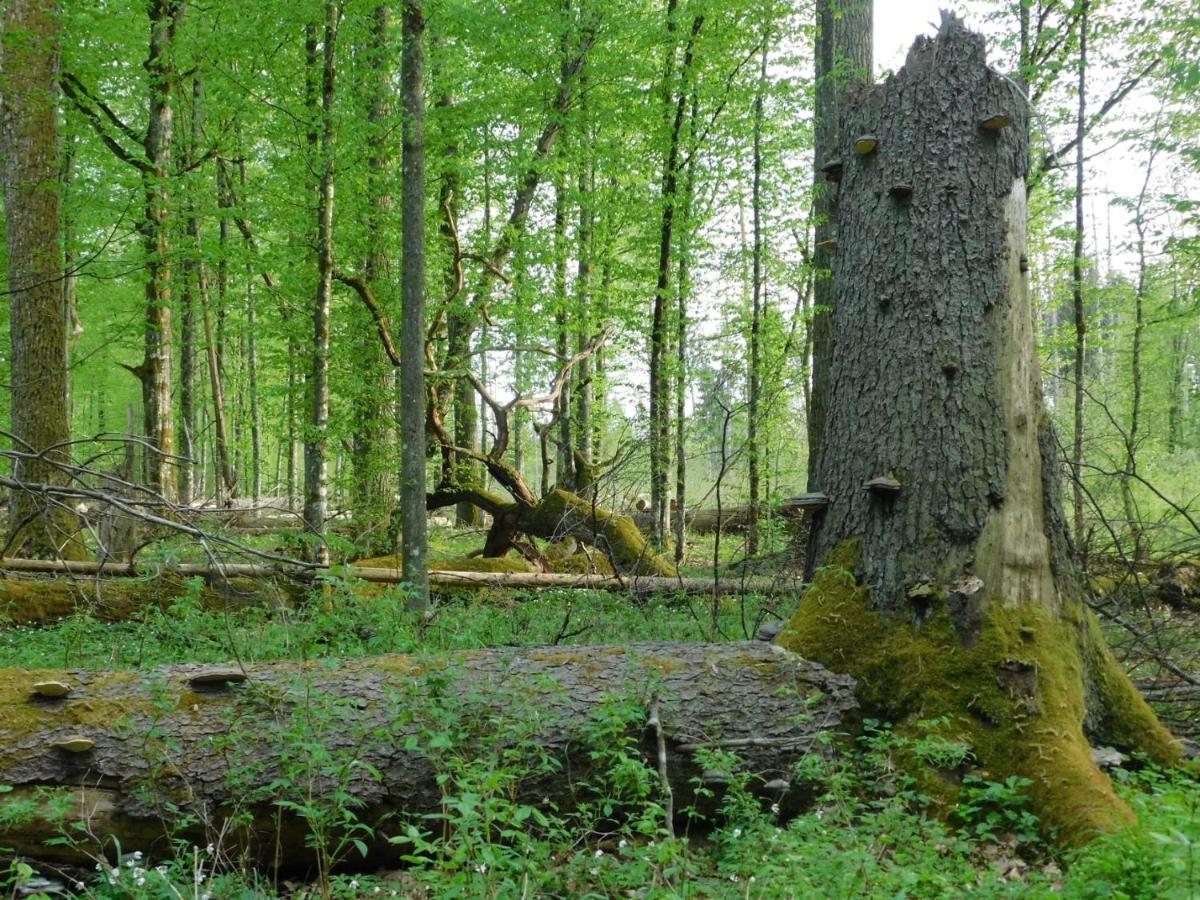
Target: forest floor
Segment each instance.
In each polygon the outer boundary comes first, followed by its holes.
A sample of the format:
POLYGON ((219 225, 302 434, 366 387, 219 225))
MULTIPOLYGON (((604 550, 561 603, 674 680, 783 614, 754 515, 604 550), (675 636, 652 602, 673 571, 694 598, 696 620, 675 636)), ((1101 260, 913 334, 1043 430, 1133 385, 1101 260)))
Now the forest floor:
MULTIPOLYGON (((896 761, 913 753, 931 759, 961 755, 963 747, 938 736, 938 722, 917 739, 895 735, 885 723, 872 723, 854 743, 827 759, 815 755, 799 775, 812 786, 813 805, 790 821, 763 807, 735 775, 714 818, 695 817, 685 832, 672 835, 666 827, 657 773, 645 762, 636 741, 616 742, 603 767, 608 780, 593 787, 597 802, 570 812, 533 808, 512 800, 503 785, 536 773, 536 764, 495 753, 505 738, 464 748, 445 775, 446 808, 435 820, 407 822, 402 828, 414 847, 403 871, 357 871, 353 840, 331 840, 321 851, 335 874, 278 879, 247 869, 216 835, 208 847, 180 843, 171 855, 150 859, 148 847, 95 848, 96 870, 66 875, 31 871, 0 856, 0 895, 218 899, 217 897, 352 896, 450 897, 1200 897, 1200 782, 1195 773, 1165 773, 1132 760, 1113 774, 1139 823, 1076 852, 1058 851, 1030 813, 1019 783, 968 776, 951 815, 935 814, 930 801, 896 761)), ((46 627, 0 626, 0 667, 138 669, 173 663, 364 657, 383 653, 426 653, 479 647, 722 640, 751 638, 760 621, 786 618, 799 599, 758 596, 638 598, 580 590, 534 592, 475 590, 442 601, 429 620, 412 615, 398 587, 366 598, 335 577, 314 590, 313 602, 298 609, 255 607, 233 612, 206 611, 192 590, 127 622, 103 623, 84 611, 46 627)), ((1123 612, 1140 638, 1114 627, 1113 640, 1129 653, 1136 675, 1159 678, 1160 670, 1138 672, 1148 645, 1194 665, 1200 623, 1195 615, 1132 606, 1123 612)), ((481 544, 481 535, 439 529, 434 535, 433 553, 460 557, 481 544)), ((694 544, 687 568, 709 573, 714 550, 711 537, 694 544)), ((314 814, 353 817, 353 809, 318 809, 314 814)), ((721 563, 737 557, 737 540, 729 541, 721 563)), ((300 785, 280 784, 281 799, 300 785)))

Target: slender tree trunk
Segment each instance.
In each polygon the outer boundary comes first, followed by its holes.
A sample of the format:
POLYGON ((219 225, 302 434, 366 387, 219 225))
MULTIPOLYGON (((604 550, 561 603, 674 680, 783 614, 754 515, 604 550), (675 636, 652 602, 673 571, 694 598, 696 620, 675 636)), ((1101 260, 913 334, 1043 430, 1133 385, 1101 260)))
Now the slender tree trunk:
POLYGON ((1034 810, 1065 844, 1127 825, 1133 815, 1092 760, 1090 741, 1146 753, 1167 764, 1181 753, 1106 646, 1098 623, 1085 604, 1058 489, 1060 468, 1051 425, 1042 401, 1028 278, 1020 261, 1027 255, 1028 110, 1025 98, 1009 79, 986 68, 985 41, 946 13, 936 38, 918 38, 902 71, 845 107, 840 148, 845 155, 835 262, 830 404, 815 473, 831 502, 816 526, 817 584, 778 640, 807 658, 828 661, 855 676, 866 714, 885 718, 905 733, 934 717, 945 717, 947 732, 970 747, 973 761, 993 779, 1028 778, 1034 810), (850 147, 857 136, 870 133, 879 140, 874 152, 860 157, 850 147))
POLYGON ((677 566, 682 563, 686 550, 686 489, 687 485, 686 418, 686 396, 688 381, 688 306, 691 294, 691 257, 694 228, 693 212, 698 152, 696 127, 698 122, 699 98, 697 90, 693 87, 691 93, 688 132, 689 153, 682 195, 678 260, 678 273, 675 348, 676 352, 675 421, 675 507, 672 525, 674 534, 674 558, 677 566))
POLYGON ((1145 205, 1153 171, 1156 149, 1150 149, 1144 180, 1135 209, 1134 225, 1137 236, 1138 272, 1134 300, 1134 327, 1130 361, 1132 390, 1131 394, 1129 426, 1126 445, 1125 471, 1121 483, 1123 505, 1132 541, 1133 560, 1141 560, 1143 551, 1141 525, 1133 493, 1133 484, 1137 474, 1137 452, 1140 436, 1144 391, 1142 366, 1148 269, 1146 245, 1146 230, 1145 205))
POLYGON ((761 449, 759 441, 761 406, 761 390, 762 322, 764 299, 763 257, 765 250, 762 220, 762 182, 763 168, 762 145, 763 106, 767 75, 767 64, 770 36, 769 23, 764 29, 760 54, 760 72, 754 103, 753 136, 753 182, 752 187, 753 247, 752 304, 749 349, 747 443, 750 518, 747 530, 747 554, 754 557, 759 551, 760 459, 761 449))
POLYGON ((837 183, 827 180, 825 168, 850 152, 839 139, 839 98, 844 89, 854 82, 871 83, 873 76, 873 0, 817 0, 816 11, 814 165, 813 215, 814 219, 814 314, 812 328, 811 402, 806 411, 809 446, 809 489, 817 492, 824 489, 813 481, 825 419, 829 413, 829 365, 834 351, 831 325, 833 294, 829 277, 834 257, 831 243, 837 236, 837 183))
POLYGON ((182 429, 181 452, 182 459, 178 467, 178 488, 180 503, 191 504, 196 495, 195 482, 197 425, 196 420, 196 367, 195 363, 196 347, 195 308, 192 287, 197 260, 189 257, 184 260, 180 302, 181 310, 180 354, 180 385, 179 404, 182 429))
MULTIPOLYGON (((567 250, 566 219, 567 215, 565 189, 562 179, 557 178, 554 185, 555 202, 554 221, 554 251, 555 339, 555 348, 561 363, 570 356, 570 318, 568 308, 567 281, 567 250)), ((559 488, 571 491, 576 490, 573 454, 573 435, 570 384, 569 380, 563 387, 556 402, 556 421, 558 433, 556 457, 556 483, 559 488)))
MULTIPOLYGON (((387 527, 396 491, 395 426, 396 372, 366 319, 355 337, 363 365, 362 377, 354 395, 353 476, 352 505, 356 531, 372 555, 392 553, 387 527)), ((389 40, 390 12, 388 5, 382 2, 373 10, 369 49, 372 84, 367 120, 368 130, 367 189, 369 206, 367 214, 367 249, 362 275, 386 309, 391 308, 386 241, 386 222, 395 213, 387 175, 391 164, 388 148, 392 140, 386 131, 392 89, 389 40)))
POLYGON ((1072 300, 1074 323, 1074 354, 1072 374, 1074 385, 1074 424, 1071 459, 1074 539, 1077 552, 1086 555, 1087 534, 1082 476, 1084 456, 1086 354, 1087 318, 1084 288, 1084 207, 1087 63, 1089 0, 1080 0, 1075 170, 1075 224, 1072 259, 1072 300))
POLYGON ((305 500, 304 517, 308 530, 318 538, 313 550, 314 561, 327 562, 329 557, 328 547, 324 540, 324 529, 328 511, 328 445, 326 433, 329 414, 329 364, 330 314, 334 260, 332 232, 335 176, 333 111, 335 96, 336 46, 341 4, 336 0, 325 0, 321 90, 321 130, 318 154, 319 170, 321 174, 317 197, 317 288, 312 310, 312 335, 310 371, 307 383, 308 431, 305 441, 305 500))
POLYGON ((169 501, 175 500, 177 483, 174 473, 175 438, 172 393, 172 367, 173 345, 171 296, 171 255, 168 184, 171 174, 173 119, 172 95, 175 89, 176 70, 173 58, 176 28, 187 0, 150 0, 150 45, 145 67, 149 75, 149 117, 144 146, 149 169, 144 172, 145 219, 141 226, 147 259, 145 342, 144 358, 137 371, 142 387, 146 438, 157 451, 146 454, 146 474, 149 484, 169 501))
MULTIPOLYGON (((6 226, 11 350, 11 427, 18 441, 12 450, 34 455, 15 459, 12 477, 23 482, 61 484, 68 479, 54 464, 70 462, 69 450, 61 445, 71 437, 68 408, 67 324, 63 299, 63 254, 60 231, 58 131, 57 115, 60 13, 56 0, 8 0, 0 42, 0 165, 6 226)), ((33 493, 14 491, 11 497, 8 537, 3 554, 83 558, 83 544, 73 538, 80 525, 72 513, 55 508, 33 493)))
POLYGON ((676 68, 677 0, 666 0, 668 44, 663 76, 663 100, 668 130, 662 178, 657 278, 653 302, 650 341, 649 402, 649 423, 652 541, 657 549, 663 547, 667 531, 668 509, 667 471, 669 460, 670 413, 669 404, 670 378, 667 370, 671 292, 672 257, 679 175, 680 145, 686 110, 689 78, 694 62, 695 42, 703 26, 703 15, 693 18, 676 90, 676 68))
POLYGON ((401 447, 402 573, 411 590, 410 606, 423 612, 429 608, 429 591, 426 561, 426 422, 424 372, 425 350, 425 242, 424 213, 425 191, 424 55, 424 9, 422 0, 404 0, 402 86, 404 113, 402 165, 403 169, 402 206, 403 242, 401 408, 401 447))
MULTIPOLYGON (((1173 455, 1183 446, 1183 430, 1186 382, 1187 344, 1187 332, 1183 329, 1177 329, 1171 339, 1170 363, 1171 369, 1168 391, 1168 453, 1173 455)), ((1183 314, 1183 296, 1178 283, 1178 273, 1175 272, 1169 309, 1173 315, 1183 314)))

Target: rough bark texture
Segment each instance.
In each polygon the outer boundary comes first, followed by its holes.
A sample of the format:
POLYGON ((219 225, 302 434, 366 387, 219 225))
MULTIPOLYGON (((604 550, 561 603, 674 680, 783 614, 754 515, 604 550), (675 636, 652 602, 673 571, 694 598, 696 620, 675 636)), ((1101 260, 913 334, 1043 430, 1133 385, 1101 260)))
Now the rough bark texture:
MULTIPOLYGON (((733 750, 763 798, 787 804, 801 793, 790 782, 793 763, 820 749, 819 734, 836 727, 855 708, 851 681, 770 644, 720 645, 670 644, 471 652, 440 660, 395 656, 312 665, 285 663, 247 666, 244 683, 201 686, 189 680, 212 668, 196 665, 165 667, 147 673, 0 670, 0 705, 13 713, 0 722, 0 782, 16 788, 0 798, 1 808, 32 800, 45 813, 56 797, 70 801, 62 822, 48 815, 0 819, 0 842, 31 858, 89 865, 88 853, 165 849, 168 836, 206 844, 235 813, 250 813, 248 824, 235 825, 225 837, 226 852, 241 848, 262 864, 304 865, 309 855, 304 817, 276 802, 293 799, 313 809, 327 803, 331 790, 348 792, 360 821, 379 826, 370 838, 373 861, 396 859, 406 848, 386 841, 414 817, 441 811, 445 797, 438 779, 444 754, 428 744, 429 729, 459 736, 448 752, 458 756, 512 733, 562 764, 523 780, 517 793, 524 801, 572 809, 592 766, 587 726, 614 696, 659 712, 676 809, 696 801, 693 780, 705 777, 694 753, 701 747, 733 750), (103 835, 104 846, 43 843, 85 820, 91 834, 103 835), (32 684, 51 680, 72 686, 66 698, 48 699, 33 695, 32 684), (74 753, 54 746, 72 735, 94 741, 92 749, 74 753), (195 825, 178 825, 185 813, 195 813, 195 825)), ((646 729, 646 764, 656 767, 656 732, 646 729)), ((646 719, 634 713, 631 730, 646 728, 646 719)))
POLYGON ((172 392, 173 335, 171 289, 172 278, 169 182, 171 177, 174 116, 172 97, 178 77, 173 57, 176 30, 185 5, 180 0, 150 0, 150 48, 145 67, 149 75, 149 117, 144 143, 147 167, 142 169, 146 219, 140 224, 147 261, 145 339, 144 359, 135 372, 142 384, 145 435, 158 451, 145 456, 147 482, 169 500, 176 499, 177 482, 174 470, 175 430, 172 392))
POLYGON ((312 308, 312 336, 309 376, 306 386, 309 415, 304 451, 305 492, 304 515, 307 528, 317 539, 312 548, 314 560, 324 562, 329 560, 329 551, 323 537, 328 508, 328 449, 326 432, 330 410, 329 376, 330 324, 334 260, 333 243, 333 215, 335 180, 335 138, 334 111, 336 68, 336 44, 340 11, 334 0, 326 0, 324 27, 321 114, 321 134, 318 153, 321 176, 317 194, 317 286, 312 308))
POLYGON ((814 281, 814 302, 816 313, 812 325, 811 391, 810 404, 806 407, 809 448, 810 489, 815 489, 812 479, 817 451, 829 406, 828 383, 833 344, 831 308, 833 304, 831 281, 824 275, 832 266, 833 254, 826 242, 836 238, 837 206, 837 184, 827 181, 823 170, 844 148, 838 138, 840 95, 851 84, 861 81, 871 82, 873 74, 873 0, 817 0, 817 37, 814 57, 816 94, 814 142, 814 245, 813 264, 818 274, 814 281))
POLYGON ((425 317, 425 225, 424 221, 425 183, 424 66, 424 8, 421 0, 406 0, 403 10, 403 48, 402 83, 404 114, 402 165, 403 169, 402 204, 403 227, 402 340, 400 420, 401 452, 401 474, 400 493, 402 527, 401 550, 405 578, 412 587, 415 607, 428 608, 428 584, 426 574, 426 396, 424 371, 425 317))
POLYGON ((818 454, 814 482, 831 500, 815 536, 816 559, 825 569, 781 640, 786 646, 856 675, 865 704, 904 726, 947 715, 954 731, 973 745, 976 759, 993 777, 1028 776, 1037 810, 1069 842, 1124 823, 1131 815, 1090 759, 1087 735, 1169 762, 1179 751, 1114 660, 1081 598, 1058 493, 1059 473, 1042 401, 1025 267, 1025 178, 1028 168, 1026 99, 1011 81, 987 69, 983 41, 948 15, 936 39, 918 39, 903 70, 882 86, 858 92, 844 112, 840 150, 845 162, 839 202, 839 233, 833 277, 834 303, 829 415, 818 454), (851 145, 862 134, 878 139, 876 150, 858 156, 851 145))
MULTIPOLYGON (((0 55, 0 178, 3 184, 4 216, 6 227, 11 346, 11 429, 23 444, 12 449, 37 455, 69 439, 67 347, 67 331, 63 293, 63 262, 59 229, 59 168, 57 120, 58 10, 55 0, 14 0, 7 5, 0 55)), ((9 547, 24 555, 53 556, 66 549, 71 556, 82 556, 83 546, 71 539, 79 526, 74 517, 56 510, 35 494, 17 491, 11 496, 9 547)), ((16 459, 12 474, 17 481, 62 483, 64 475, 52 462, 34 457, 16 459)), ((63 449, 52 451, 54 462, 66 462, 69 454, 63 449)))

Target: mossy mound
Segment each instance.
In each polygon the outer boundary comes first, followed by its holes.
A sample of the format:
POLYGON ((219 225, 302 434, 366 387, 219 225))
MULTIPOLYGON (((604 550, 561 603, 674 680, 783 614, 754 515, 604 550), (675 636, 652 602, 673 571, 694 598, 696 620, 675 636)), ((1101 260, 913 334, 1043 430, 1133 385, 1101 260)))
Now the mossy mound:
POLYGON ((605 555, 597 552, 593 553, 580 552, 550 560, 553 573, 612 576, 616 574, 613 566, 605 555))
MULTIPOLYGON (((1000 598, 990 598, 979 607, 980 619, 967 635, 961 634, 943 597, 934 597, 920 627, 899 617, 883 616, 871 607, 869 589, 857 584, 858 542, 846 541, 835 550, 815 578, 813 587, 778 639, 780 645, 856 678, 858 699, 867 713, 892 721, 901 733, 917 734, 919 722, 945 717, 950 737, 968 744, 980 768, 994 781, 1014 775, 1032 780, 1031 799, 1042 821, 1066 844, 1079 844, 1102 832, 1116 830, 1132 821, 1132 813, 1094 763, 1084 727, 1121 748, 1144 752, 1157 761, 1174 764, 1179 758, 1180 746, 1161 724, 1104 644, 1097 621, 1081 604, 1064 601, 1064 610, 1030 604, 1008 605, 1000 598)), ((951 803, 957 789, 951 781, 931 784, 932 770, 919 773, 925 788, 951 803)))
MULTIPOLYGON (((461 572, 506 573, 533 573, 538 570, 524 558, 513 556, 496 558, 481 557, 436 559, 429 561, 428 566, 430 570, 461 572)), ((397 571, 401 570, 401 561, 399 556, 393 555, 355 561, 351 565, 361 568, 375 568, 392 569, 397 571)))

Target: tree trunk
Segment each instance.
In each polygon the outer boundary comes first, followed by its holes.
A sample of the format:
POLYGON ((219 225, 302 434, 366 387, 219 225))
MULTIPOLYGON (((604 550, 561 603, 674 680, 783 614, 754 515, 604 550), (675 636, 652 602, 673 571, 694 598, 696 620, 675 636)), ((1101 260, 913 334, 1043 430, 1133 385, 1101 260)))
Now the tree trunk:
MULTIPOLYGON (((1033 803, 1043 822, 1070 843, 1125 824, 1133 815, 1091 760, 1089 738, 1170 762, 1180 751, 1108 651, 1075 573, 1058 489, 1060 472, 1041 393, 1025 262, 1025 178, 1029 171, 1026 100, 1009 80, 987 69, 983 41, 948 14, 936 39, 918 38, 903 70, 885 84, 859 93, 844 111, 840 152, 845 161, 839 204, 829 411, 813 477, 831 499, 816 530, 817 583, 779 640, 787 647, 853 674, 865 708, 913 731, 919 721, 947 717, 945 733, 970 744, 974 760, 997 781, 1012 775, 1031 779, 1033 803), (861 155, 851 146, 860 135, 874 135, 877 148, 861 155)), ((930 774, 930 790, 951 796, 955 788, 930 774)))
MULTIPOLYGON (((563 180, 560 176, 554 183, 555 206, 554 211, 554 253, 553 278, 555 301, 555 348, 561 363, 570 356, 570 317, 568 308, 567 273, 566 197, 563 180)), ((576 482, 574 470, 571 390, 571 384, 569 379, 564 385, 555 403, 555 423, 558 433, 555 461, 555 483, 561 490, 576 491, 576 482)))
POLYGON ((424 223, 425 179, 424 50, 424 9, 422 0, 405 0, 402 19, 403 40, 402 89, 404 110, 402 208, 403 243, 401 400, 400 425, 402 446, 400 492, 402 526, 401 553, 404 578, 410 587, 412 608, 423 611, 429 609, 428 582, 426 571, 426 394, 424 376, 425 352, 425 227, 424 223))
POLYGON ((1087 539, 1084 512, 1084 491, 1082 479, 1084 456, 1086 352, 1087 318, 1084 291, 1084 209, 1087 59, 1088 23, 1089 0, 1080 0, 1077 100, 1075 175, 1075 213, 1072 261, 1072 303, 1074 323, 1073 392, 1074 424, 1071 459, 1074 541, 1078 551, 1086 553, 1087 539))
POLYGON ((149 673, 0 670, 0 702, 13 713, 0 722, 0 781, 13 789, 0 797, 0 813, 32 803, 34 815, 0 816, 0 842, 33 860, 90 866, 95 858, 135 848, 154 856, 170 850, 172 840, 203 846, 221 834, 224 853, 270 867, 304 868, 313 860, 309 837, 315 821, 280 801, 298 800, 315 816, 344 806, 363 825, 372 863, 396 862, 409 847, 387 839, 405 834, 406 823, 441 812, 454 784, 449 759, 428 736, 450 727, 463 741, 453 747, 454 758, 520 742, 555 760, 551 766, 529 759, 531 770, 516 786, 516 800, 569 813, 581 801, 579 784, 606 779, 593 754, 605 750, 587 735, 617 695, 633 704, 626 728, 641 739, 642 764, 668 778, 676 810, 704 801, 698 786, 721 790, 703 762, 703 750, 734 751, 757 796, 794 809, 803 798, 804 786, 787 775, 804 757, 828 752, 824 737, 855 710, 851 681, 779 648, 757 642, 721 644, 637 644, 627 647, 572 647, 470 652, 439 661, 400 656, 338 661, 334 667, 280 663, 218 669, 197 665, 164 667, 149 673), (58 681, 72 688, 64 699, 45 699, 31 693, 33 682, 58 681), (73 752, 59 746, 71 736, 92 742, 92 748, 73 752), (79 824, 79 839, 48 842, 79 824), (66 811, 61 820, 48 809, 60 799, 66 811), (195 680, 207 673, 219 680, 207 685, 195 680), (100 846, 82 836, 104 835, 100 846))
POLYGON ((140 225, 147 258, 145 340, 144 358, 136 373, 142 382, 143 410, 146 437, 157 451, 146 453, 146 476, 149 484, 169 501, 175 500, 177 485, 174 470, 175 439, 172 394, 172 366, 173 348, 171 294, 171 256, 168 184, 171 174, 173 127, 172 95, 175 89, 176 70, 173 57, 175 33, 183 8, 182 0, 150 0, 150 46, 145 68, 149 74, 149 118, 144 145, 148 168, 143 171, 143 188, 145 196, 145 220, 140 225))
POLYGON ((305 496, 304 514, 307 530, 317 538, 311 552, 315 561, 328 562, 329 550, 324 540, 325 521, 328 513, 328 443, 326 433, 329 415, 329 372, 330 318, 334 261, 333 250, 333 214, 335 174, 333 109, 335 96, 336 54, 339 9, 336 0, 326 0, 322 54, 320 134, 318 163, 321 174, 317 197, 317 286, 312 308, 312 338, 309 376, 307 381, 308 433, 304 443, 305 496))
POLYGON ((747 447, 748 465, 749 517, 747 532, 747 555, 757 555, 759 547, 758 513, 760 502, 760 484, 761 450, 759 436, 762 386, 761 382, 762 328, 764 297, 763 255, 765 251, 762 221, 762 182, 763 168, 762 145, 763 106, 767 80, 767 70, 770 30, 766 25, 761 39, 759 76, 754 102, 753 127, 753 166, 752 189, 753 245, 752 303, 749 346, 747 447))
MULTIPOLYGON (((361 382, 354 393, 353 480, 352 506, 357 539, 372 555, 396 551, 388 535, 389 516, 395 504, 396 482, 395 438, 396 408, 396 371, 365 319, 356 332, 355 341, 361 364, 361 382)), ((378 4, 373 11, 368 50, 372 79, 369 109, 367 114, 369 155, 367 161, 367 248, 362 275, 388 310, 392 307, 386 240, 388 220, 395 211, 388 179, 391 157, 388 148, 394 140, 388 132, 392 69, 390 62, 390 11, 387 4, 378 4)))
POLYGON ((845 145, 839 139, 839 116, 840 96, 849 86, 859 82, 870 83, 873 77, 873 0, 818 0, 816 10, 815 84, 814 175, 813 219, 814 223, 812 353, 810 406, 806 409, 809 449, 809 490, 820 490, 813 480, 820 441, 829 407, 829 368, 833 353, 832 314, 833 293, 828 275, 834 258, 830 243, 837 235, 837 184, 828 180, 823 168, 837 159, 845 145))
POLYGON ((693 17, 676 92, 676 66, 677 0, 668 0, 666 9, 668 42, 663 78, 663 98, 669 141, 664 149, 657 272, 651 319, 649 389, 650 506, 653 516, 652 540, 656 548, 663 548, 668 530, 668 471, 670 444, 670 379, 668 369, 670 285, 676 210, 678 199, 680 146, 687 105, 689 77, 694 61, 695 42, 703 26, 703 15, 693 17))
MULTIPOLYGON (((17 481, 63 484, 67 476, 55 465, 69 462, 70 454, 62 444, 69 439, 67 333, 63 288, 64 269, 59 226, 59 168, 57 114, 59 45, 59 10, 56 0, 11 0, 7 6, 0 46, 0 179, 3 183, 4 217, 6 226, 11 348, 11 428, 19 443, 12 450, 31 455, 14 459, 13 476, 17 481), (50 459, 37 458, 48 450, 50 459)), ((26 491, 12 492, 6 548, 25 555, 82 557, 84 546, 74 538, 80 526, 75 516, 26 491)))

